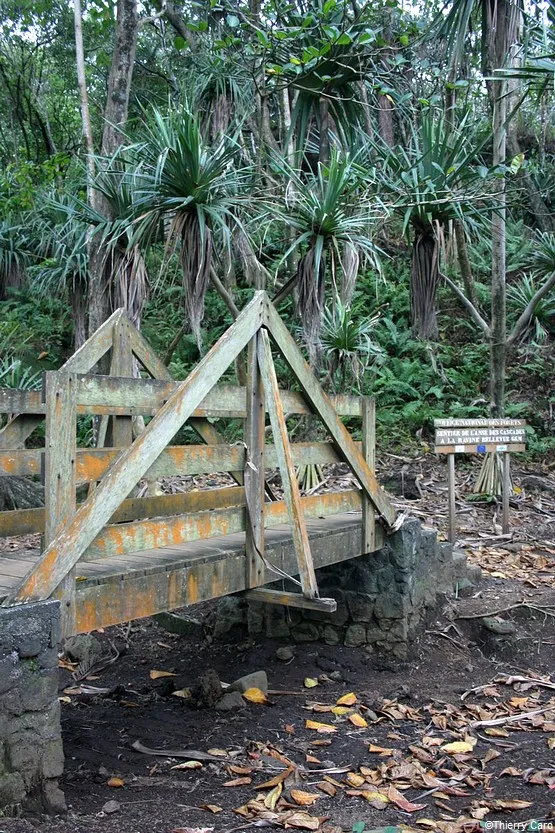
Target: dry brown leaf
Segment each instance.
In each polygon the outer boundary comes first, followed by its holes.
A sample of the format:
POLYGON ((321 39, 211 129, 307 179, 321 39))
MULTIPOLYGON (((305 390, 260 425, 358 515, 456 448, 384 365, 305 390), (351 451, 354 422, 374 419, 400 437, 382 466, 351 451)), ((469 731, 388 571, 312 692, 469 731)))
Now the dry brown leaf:
POLYGON ((111 787, 112 788, 121 788, 124 786, 124 782, 121 778, 117 777, 111 777, 107 782, 107 786, 111 787))
POLYGON ((295 726, 291 724, 285 724, 284 729, 286 733, 291 734, 295 734, 295 726))
POLYGON ((371 753, 377 754, 385 756, 391 756, 394 750, 390 748, 386 748, 372 744, 370 744, 368 750, 371 753))
POLYGON ((351 786, 356 788, 361 787, 365 783, 365 779, 363 776, 353 772, 348 772, 345 777, 345 779, 351 786))
POLYGON ((499 751, 489 748, 484 757, 481 761, 483 765, 485 765, 496 758, 500 757, 501 753, 499 751))
POLYGON ((372 790, 362 790, 361 795, 373 808, 379 810, 383 810, 388 805, 389 801, 388 797, 382 793, 378 791, 372 790))
POLYGON ((183 689, 172 692, 172 696, 173 696, 185 699, 190 699, 192 695, 191 691, 188 687, 183 689))
POLYGON ((182 763, 175 765, 170 768, 173 770, 178 770, 199 769, 203 766, 201 762, 193 760, 189 760, 182 763))
POLYGON ((251 816, 251 813, 249 808, 247 805, 243 805, 233 810, 233 812, 243 817, 247 817, 247 818, 251 816))
POLYGON ((521 777, 524 771, 511 766, 506 768, 499 773, 499 777, 504 776, 521 777))
POLYGON ((156 680, 162 678, 169 677, 173 677, 177 676, 175 673, 167 671, 152 669, 149 675, 151 680, 156 680))
POLYGON ((509 733, 504 729, 493 727, 483 729, 485 730, 483 732, 489 736, 496 737, 505 737, 503 738, 509 737, 509 733))
POLYGON ((218 748, 212 748, 208 750, 208 754, 209 754, 216 757, 222 757, 227 758, 228 754, 226 750, 218 748))
POLYGON ((291 797, 294 802, 300 806, 310 806, 316 802, 321 796, 320 794, 310 793, 302 790, 292 789, 290 792, 291 797))
POLYGON ((233 779, 224 783, 223 786, 226 787, 235 787, 247 785, 253 782, 251 777, 241 777, 239 778, 233 779))
POLYGON ((266 696, 262 690, 258 688, 253 687, 246 690, 243 694, 243 698, 249 702, 256 704, 268 704, 269 702, 266 696))
POLYGON ((217 814, 221 812, 223 812, 223 808, 218 805, 212 804, 203 804, 205 805, 200 805, 199 809, 203 809, 213 814, 217 814))
POLYGON ((499 810, 504 810, 515 811, 530 808, 534 802, 515 799, 496 799, 491 802, 494 809, 499 810))
POLYGON ((231 765, 226 768, 230 774, 236 774, 234 775, 244 776, 252 774, 252 768, 243 766, 235 765, 231 765))
POLYGON ((255 785, 257 790, 264 789, 271 789, 281 784, 295 771, 294 767, 290 767, 275 776, 271 779, 259 785, 255 785))
POLYGON ((336 796, 337 790, 332 784, 325 781, 317 782, 317 788, 321 791, 332 797, 336 796))
POLYGON ((548 738, 547 742, 549 750, 550 749, 555 749, 555 736, 553 737, 548 738))
POLYGON ((310 720, 306 720, 306 728, 317 731, 319 733, 324 734, 329 733, 333 733, 337 732, 337 728, 328 724, 318 722, 310 720))
POLYGON ((295 828, 315 831, 319 829, 320 825, 320 820, 317 818, 303 812, 295 812, 283 818, 285 828, 295 828))
POLYGON ((357 701, 357 694, 351 692, 345 695, 344 695, 337 700, 336 703, 337 706, 353 706, 357 701))
POLYGON ((348 719, 352 724, 358 728, 367 728, 368 724, 366 720, 359 714, 355 713, 350 715, 348 719))
POLYGON ((393 803, 405 812, 412 813, 423 809, 427 806, 424 804, 416 804, 409 801, 391 784, 388 789, 387 795, 391 803, 393 803))

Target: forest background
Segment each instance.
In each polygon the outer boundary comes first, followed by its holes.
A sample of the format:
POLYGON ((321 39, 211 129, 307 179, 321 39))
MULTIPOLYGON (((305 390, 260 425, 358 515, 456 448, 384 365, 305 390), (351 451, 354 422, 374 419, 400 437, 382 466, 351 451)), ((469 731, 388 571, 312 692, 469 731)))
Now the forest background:
MULTIPOLYGON (((184 378, 258 288, 267 289, 329 390, 373 393, 377 398, 379 448, 429 447, 434 417, 523 416, 529 423, 529 449, 545 456, 555 451, 555 256, 554 5, 510 0, 451 0, 447 3, 341 0, 201 0, 187 3, 82 0, 0 0, 0 386, 38 387, 42 370, 56 369, 114 309, 123 305, 177 378, 184 378)), ((93 425, 83 417, 79 421, 80 443, 93 443, 93 425)), ((277 364, 283 387, 289 384, 286 367, 277 364)), ((233 378, 244 381, 244 365, 238 361, 233 378)))

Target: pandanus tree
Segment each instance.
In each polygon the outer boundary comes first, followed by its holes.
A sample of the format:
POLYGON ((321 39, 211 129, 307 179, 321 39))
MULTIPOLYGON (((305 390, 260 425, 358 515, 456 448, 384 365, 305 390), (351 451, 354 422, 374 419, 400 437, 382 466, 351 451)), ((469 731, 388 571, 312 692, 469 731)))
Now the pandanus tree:
POLYGON ((215 245, 214 236, 219 235, 226 246, 230 245, 233 227, 239 224, 240 192, 248 174, 234 167, 237 150, 237 143, 227 136, 219 136, 212 145, 205 142, 197 118, 186 109, 171 110, 167 117, 155 109, 149 117, 134 151, 143 184, 137 205, 138 211, 131 244, 151 240, 155 230, 164 224, 166 256, 177 253, 183 277, 185 313, 199 346, 202 350, 201 325, 204 315, 205 296, 209 285, 215 245))
POLYGON ((300 255, 295 274, 290 284, 297 287, 297 305, 311 361, 318 365, 320 349, 320 332, 325 302, 325 293, 327 281, 345 305, 351 301, 361 259, 370 261, 374 266, 379 266, 379 250, 371 238, 382 212, 366 185, 365 172, 351 155, 342 155, 334 149, 328 166, 318 164, 316 172, 306 174, 292 169, 283 162, 278 166, 282 175, 288 178, 293 187, 281 205, 269 207, 267 213, 270 221, 277 216, 290 231, 293 239, 281 262, 285 262, 290 252, 296 250, 300 255))
POLYGON ((409 148, 389 148, 384 144, 374 145, 379 160, 377 175, 381 192, 388 195, 393 210, 403 216, 403 233, 412 238, 410 284, 411 316, 414 335, 422 339, 435 339, 438 333, 436 299, 440 276, 440 262, 442 243, 451 221, 460 220, 466 229, 478 225, 486 215, 487 200, 483 200, 484 180, 477 172, 485 173, 486 169, 478 165, 477 151, 468 138, 469 125, 464 121, 459 130, 450 129, 443 117, 429 113, 422 116, 420 129, 413 131, 409 148))

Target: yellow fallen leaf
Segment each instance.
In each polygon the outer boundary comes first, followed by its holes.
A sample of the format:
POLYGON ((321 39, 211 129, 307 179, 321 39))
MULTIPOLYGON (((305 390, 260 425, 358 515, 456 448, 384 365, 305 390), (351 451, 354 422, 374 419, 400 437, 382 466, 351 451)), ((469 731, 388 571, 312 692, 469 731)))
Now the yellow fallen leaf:
POLYGON ((68 696, 59 696, 58 698, 59 702, 67 704, 71 703, 71 698, 68 696))
POLYGON ((380 792, 372 790, 362 790, 361 793, 362 797, 372 805, 375 809, 382 810, 386 807, 390 800, 385 795, 380 792))
POLYGON ((203 767, 202 763, 198 761, 194 760, 189 760, 171 767, 172 770, 178 770, 199 769, 203 767))
POLYGON ((121 778, 117 777, 112 777, 107 781, 107 785, 112 788, 120 788, 124 786, 124 782, 121 778))
POLYGON ((291 797, 295 803, 301 806, 310 806, 316 802, 321 796, 320 794, 316 794, 307 792, 300 790, 292 789, 290 793, 291 797))
POLYGON ((365 782, 365 778, 357 773, 349 772, 345 776, 348 783, 352 786, 356 788, 361 787, 365 782))
POLYGON ((270 789, 274 787, 283 783, 286 779, 290 775, 295 771, 293 766, 281 772, 275 776, 271 779, 263 783, 256 786, 256 790, 265 789, 270 789))
POLYGON ((318 680, 314 678, 306 677, 304 680, 304 687, 309 689, 318 686, 319 684, 318 680))
POLYGON ((244 699, 252 703, 259 704, 268 704, 268 700, 266 696, 262 690, 258 688, 249 688, 242 695, 244 699))
POLYGON ((278 801, 281 796, 283 788, 281 783, 279 783, 268 793, 264 800, 264 804, 266 808, 273 811, 275 808, 278 801))
POLYGON ((306 728, 317 731, 319 733, 333 733, 337 732, 337 728, 328 724, 318 722, 310 720, 306 720, 306 728))
POLYGON ((442 746, 440 749, 448 754, 458 754, 472 752, 474 744, 464 741, 456 741, 442 746))
POLYGON ((359 714, 355 713, 350 715, 348 719, 353 725, 359 728, 367 728, 368 724, 366 720, 359 714))
POLYGON ((203 804, 205 805, 200 805, 200 809, 203 809, 214 814, 218 813, 223 812, 223 808, 217 805, 211 804, 203 804))
POLYGON ((499 728, 495 727, 489 727, 484 729, 484 733, 490 736, 497 737, 509 737, 509 733, 504 729, 499 728))
POLYGON ((348 714, 352 712, 352 708, 351 708, 344 706, 336 706, 331 709, 331 712, 337 716, 342 716, 348 714))
POLYGON ((386 748, 372 744, 370 744, 368 750, 371 753, 378 754, 386 756, 391 756, 393 753, 393 749, 389 748, 386 748))
POLYGON ((414 823, 427 829, 436 830, 438 827, 437 823, 434 820, 426 818, 422 818, 414 822, 414 823))
POLYGON ((555 736, 548 738, 547 742, 549 750, 550 749, 555 749, 555 736))
POLYGON ((336 705, 341 706, 350 706, 354 705, 357 701, 357 697, 355 693, 351 692, 341 697, 336 701, 336 705))
POLYGON ((208 749, 208 754, 209 754, 216 757, 228 757, 228 754, 226 750, 218 748, 212 748, 208 749))
POLYGON ((155 680, 166 677, 173 677, 177 676, 176 674, 171 672, 160 670, 154 670, 156 669, 150 671, 150 676, 149 674, 151 680, 155 680))

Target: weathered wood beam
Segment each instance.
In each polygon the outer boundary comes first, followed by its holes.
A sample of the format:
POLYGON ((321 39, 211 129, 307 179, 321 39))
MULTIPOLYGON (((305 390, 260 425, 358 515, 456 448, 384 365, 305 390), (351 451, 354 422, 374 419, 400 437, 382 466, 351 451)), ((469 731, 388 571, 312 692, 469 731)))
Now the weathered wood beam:
POLYGON ((337 601, 332 598, 308 598, 298 593, 289 592, 274 590, 267 588, 256 588, 245 592, 244 597, 249 600, 266 604, 273 604, 296 608, 312 610, 330 614, 337 610, 337 601))
MULTIPOLYGON (((105 526, 82 556, 83 562, 141 551, 174 546, 190 541, 206 539, 216 536, 244 532, 246 528, 244 491, 243 496, 234 506, 219 509, 216 502, 210 512, 197 510, 189 514, 178 515, 161 519, 136 521, 105 526)), ((361 492, 357 489, 300 498, 304 518, 326 517, 351 511, 361 511, 361 492)), ((282 500, 265 504, 265 529, 286 523, 289 517, 286 503, 282 500)))
POLYGON ((366 493, 379 513, 390 527, 394 522, 397 513, 347 431, 334 409, 332 402, 322 388, 300 351, 294 340, 272 304, 266 300, 268 311, 268 328, 273 339, 302 388, 306 397, 323 422, 334 441, 338 452, 344 461, 348 463, 359 480, 366 493))
MULTIPOLYGON (((73 373, 86 373, 91 370, 112 346, 112 334, 114 325, 119 321, 124 313, 122 309, 117 309, 101 326, 63 365, 60 370, 73 373)), ((26 440, 42 421, 42 417, 22 413, 11 420, 0 432, 0 449, 6 449, 23 447, 26 440)), ((4 412, 0 406, 0 412, 14 413, 13 409, 4 412)))
POLYGON ((246 582, 248 587, 256 587, 261 584, 264 571, 263 559, 265 545, 264 536, 265 424, 265 401, 258 355, 259 330, 249 342, 248 355, 248 377, 246 391, 246 399, 247 417, 245 426, 246 464, 244 469, 246 504, 247 502, 246 523, 246 582))
POLYGON ((291 524, 294 544, 299 566, 299 571, 303 593, 308 598, 316 598, 318 594, 316 577, 311 555, 308 536, 294 464, 289 441, 285 416, 279 393, 277 378, 270 347, 268 332, 263 328, 259 334, 257 341, 258 364, 268 408, 285 500, 287 506, 289 523, 291 524))
POLYGON ((134 486, 145 474, 203 399, 263 323, 265 314, 264 293, 257 293, 237 319, 174 392, 130 448, 126 449, 110 468, 94 492, 83 504, 63 531, 46 550, 37 564, 14 592, 4 601, 4 605, 35 599, 47 599, 76 563, 134 486))
MULTIPOLYGON (((362 422, 362 454, 370 470, 375 474, 375 400, 370 397, 363 397, 362 406, 363 413, 362 422)), ((363 551, 370 552, 374 551, 375 535, 375 511, 372 503, 366 493, 363 495, 362 510, 363 551)))

